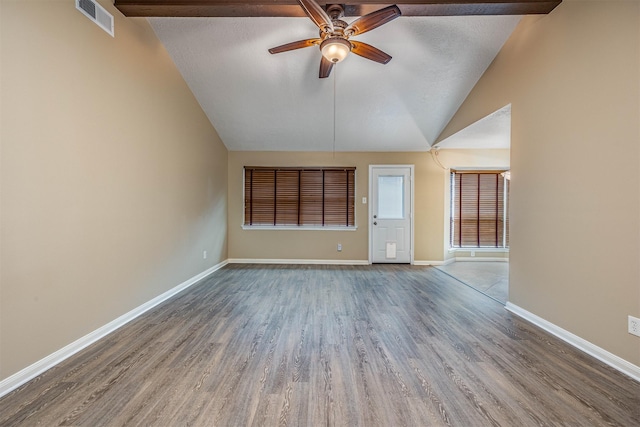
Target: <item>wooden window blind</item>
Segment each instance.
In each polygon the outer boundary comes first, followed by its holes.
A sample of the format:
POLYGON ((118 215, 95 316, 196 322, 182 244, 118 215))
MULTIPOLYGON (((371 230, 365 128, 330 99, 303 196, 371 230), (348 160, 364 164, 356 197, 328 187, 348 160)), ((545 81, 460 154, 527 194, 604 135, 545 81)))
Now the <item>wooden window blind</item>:
POLYGON ((271 226, 355 226, 355 167, 341 168, 287 168, 265 167, 244 167, 244 225, 271 226))
POLYGON ((481 248, 486 247, 504 248, 509 246, 508 223, 508 199, 509 181, 502 176, 502 171, 452 171, 451 178, 451 195, 452 199, 451 226, 451 246, 460 248, 469 247, 481 248))

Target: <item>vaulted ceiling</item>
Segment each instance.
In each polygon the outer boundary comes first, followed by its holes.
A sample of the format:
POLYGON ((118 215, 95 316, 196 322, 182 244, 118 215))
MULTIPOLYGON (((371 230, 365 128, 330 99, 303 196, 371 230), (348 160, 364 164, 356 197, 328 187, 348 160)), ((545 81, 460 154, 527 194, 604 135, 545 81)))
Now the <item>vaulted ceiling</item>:
MULTIPOLYGON (((316 46, 273 55, 268 52, 269 48, 298 40, 317 37, 318 29, 294 0, 239 0, 235 3, 217 0, 115 0, 116 7, 130 16, 146 16, 221 138, 229 150, 306 151, 424 151, 429 149, 498 52, 519 21, 521 13, 546 13, 560 2, 535 0, 501 1, 444 0, 399 4, 403 16, 374 30, 353 38, 377 47, 394 57, 388 64, 383 65, 352 54, 335 66, 329 78, 318 79, 318 70, 321 54, 316 46)), ((360 15, 382 8, 386 5, 355 2, 345 7, 345 15, 360 15)), ((472 140, 460 142, 462 135, 453 144, 473 145, 474 132, 466 131, 472 140)), ((494 117, 504 123, 504 112, 494 117)), ((485 120, 483 129, 492 128, 485 120)), ((342 18, 349 23, 357 18, 342 18)))

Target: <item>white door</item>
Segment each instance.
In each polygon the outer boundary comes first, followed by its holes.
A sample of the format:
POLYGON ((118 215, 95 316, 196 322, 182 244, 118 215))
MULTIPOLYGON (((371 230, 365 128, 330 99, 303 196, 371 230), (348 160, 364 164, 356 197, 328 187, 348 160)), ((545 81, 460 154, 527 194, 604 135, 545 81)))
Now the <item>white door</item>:
POLYGON ((370 215, 370 245, 371 263, 411 263, 412 235, 412 194, 412 166, 370 166, 370 215))

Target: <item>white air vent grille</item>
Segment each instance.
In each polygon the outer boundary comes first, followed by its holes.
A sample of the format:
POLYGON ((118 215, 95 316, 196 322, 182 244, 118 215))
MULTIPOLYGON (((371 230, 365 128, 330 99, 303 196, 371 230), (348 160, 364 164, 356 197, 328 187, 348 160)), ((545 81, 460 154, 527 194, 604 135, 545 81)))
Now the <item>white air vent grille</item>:
POLYGON ((112 36, 114 36, 114 23, 113 16, 106 11, 102 6, 93 0, 76 0, 76 8, 112 36))

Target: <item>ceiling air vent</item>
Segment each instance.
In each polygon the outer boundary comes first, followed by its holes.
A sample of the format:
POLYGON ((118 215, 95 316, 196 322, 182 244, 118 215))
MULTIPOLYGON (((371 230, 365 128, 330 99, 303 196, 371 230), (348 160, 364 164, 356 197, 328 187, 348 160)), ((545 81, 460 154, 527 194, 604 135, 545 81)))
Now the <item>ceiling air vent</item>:
POLYGON ((76 0, 76 8, 113 37, 114 35, 114 23, 113 16, 106 11, 100 4, 92 0, 76 0))

